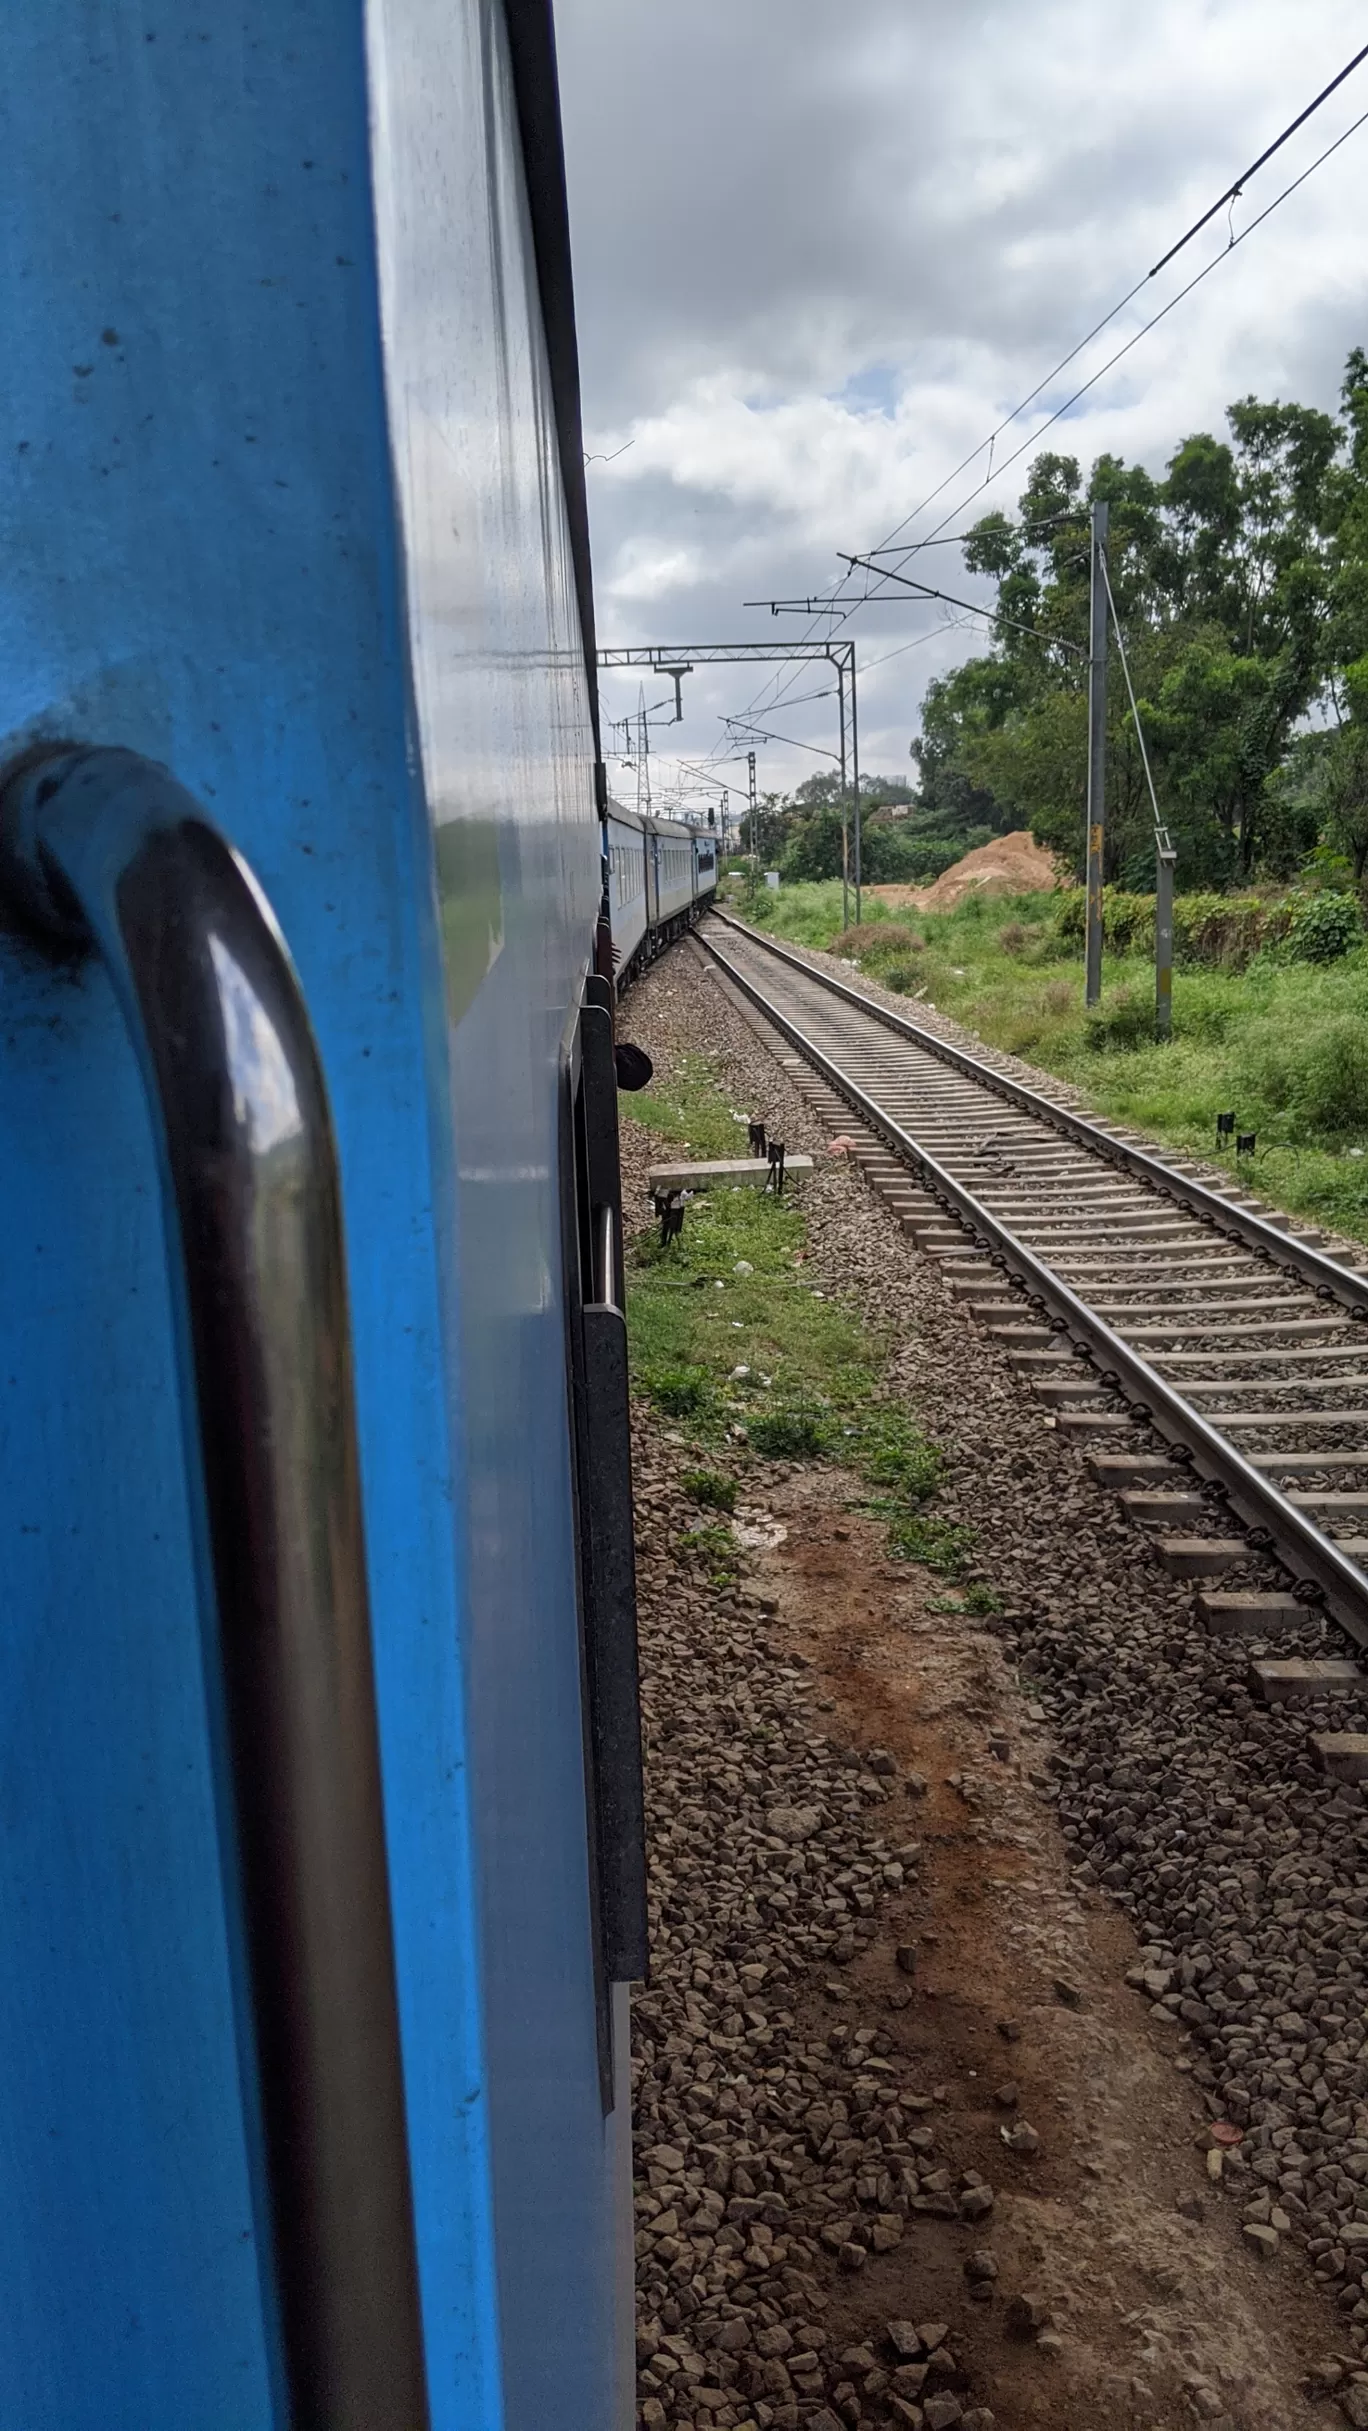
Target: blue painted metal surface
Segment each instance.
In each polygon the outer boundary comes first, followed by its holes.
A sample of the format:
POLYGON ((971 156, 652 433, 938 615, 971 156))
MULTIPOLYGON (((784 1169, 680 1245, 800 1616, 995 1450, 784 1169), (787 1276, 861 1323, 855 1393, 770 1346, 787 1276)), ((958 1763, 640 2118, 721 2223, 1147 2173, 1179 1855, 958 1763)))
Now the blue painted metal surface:
POLYGON ((630 2319, 623 2319, 616 2239, 630 2235, 626 2100, 603 2122, 596 2073, 559 1250, 551 1214, 557 1159, 556 1071, 569 1001, 583 969, 600 889, 591 738, 540 328, 526 278, 527 236, 500 10, 434 0, 379 0, 373 22, 377 208, 386 353, 404 545, 416 703, 437 855, 451 1037, 450 1086, 458 1169, 458 1257, 450 1263, 464 1439, 472 1476, 470 1552, 472 1763, 481 1854, 496 2227, 509 2422, 520 2431, 631 2419, 630 2319), (467 238, 455 244, 431 206, 431 160, 443 154, 459 166, 461 197, 488 196, 488 224, 456 214, 467 238), (460 142, 448 141, 452 95, 461 96, 460 142))
MULTIPOLYGON (((486 0, 380 0, 366 36, 358 0, 258 0, 165 12, 145 0, 49 0, 9 12, 0 122, 0 302, 8 359, 0 458, 0 734, 120 742, 168 761, 252 859, 303 975, 336 1113, 344 1180, 397 1958, 433 2416, 442 2431, 598 2431, 620 2417, 623 2292, 612 2217, 626 2117, 603 2122, 596 2089, 554 1172, 556 1057, 598 898, 586 707, 497 12, 486 0)), ((0 2420, 33 2431, 262 2431, 273 2419, 239 2090, 152 1142, 130 1051, 99 967, 54 975, 19 937, 0 937, 0 1128, 7 1177, 0 1282, 0 2081, 0 2420)))

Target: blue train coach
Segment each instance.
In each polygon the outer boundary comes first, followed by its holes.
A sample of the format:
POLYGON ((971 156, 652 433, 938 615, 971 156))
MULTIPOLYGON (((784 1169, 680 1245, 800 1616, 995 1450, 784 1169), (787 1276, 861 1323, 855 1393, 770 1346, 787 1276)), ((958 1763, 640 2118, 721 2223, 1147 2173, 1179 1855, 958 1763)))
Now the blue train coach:
POLYGON ((549 0, 241 0, 215 8, 140 0, 13 0, 0 114, 4 395, 0 453, 0 1125, 5 1167, 0 1306, 0 2286, 0 2427, 22 2431, 617 2431, 633 2405, 625 1988, 646 1965, 610 968, 599 939, 604 844, 573 319, 549 0))

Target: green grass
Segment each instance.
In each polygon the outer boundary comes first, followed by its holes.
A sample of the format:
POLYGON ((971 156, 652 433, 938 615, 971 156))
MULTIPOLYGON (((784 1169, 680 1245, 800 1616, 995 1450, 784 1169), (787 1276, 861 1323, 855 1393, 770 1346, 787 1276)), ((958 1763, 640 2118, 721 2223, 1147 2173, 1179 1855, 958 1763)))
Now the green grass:
MULTIPOLYGON (((770 1459, 827 1458, 850 1470, 871 1490, 864 1507, 886 1520, 891 1550, 955 1573, 970 1555, 970 1532, 938 1520, 929 1507, 942 1476, 943 1456, 884 1386, 888 1347, 848 1305, 827 1297, 807 1279, 804 1218, 796 1201, 741 1188, 701 1194, 689 1203, 682 1238, 663 1250, 655 1234, 638 1234, 629 1253, 629 1336, 634 1384, 708 1462, 684 1472, 684 1491, 706 1510, 726 1513, 736 1502, 736 1483, 716 1462, 721 1455, 742 1466, 770 1459)), ((725 1098, 703 1068, 693 1067, 681 1088, 663 1087, 660 1099, 677 1107, 686 1092, 689 1137, 702 1137, 728 1113, 725 1098)), ((683 1542, 717 1576, 729 1533, 718 1521, 700 1521, 683 1542)), ((625 1123, 650 1110, 638 1099, 625 1123)))
POLYGON ((747 1423, 747 1438, 752 1448, 766 1456, 777 1458, 814 1457, 832 1448, 835 1433, 830 1410, 820 1404, 808 1405, 791 1402, 783 1406, 751 1416, 747 1423))
POLYGON ((815 1294, 802 1274, 805 1229, 796 1205, 751 1188, 702 1193, 689 1202, 681 1239, 663 1250, 654 1234, 638 1235, 630 1257, 632 1367, 639 1386, 665 1415, 688 1421, 701 1444, 725 1440, 728 1427, 777 1413, 854 1406, 873 1392, 879 1353, 847 1308, 815 1294))
POLYGON ((706 1060, 698 1056, 685 1056, 672 1078, 633 1098, 633 1113, 644 1126, 701 1162, 747 1155, 747 1114, 728 1105, 706 1060))
MULTIPOLYGON (((893 913, 890 920, 915 928, 925 943, 913 957, 902 948, 889 961, 912 961, 921 1000, 954 1016, 984 1039, 1071 1083, 1097 1112, 1135 1125, 1166 1145, 1215 1157, 1217 1113, 1233 1110, 1239 1130, 1257 1134, 1257 1153, 1240 1168, 1254 1189, 1276 1207, 1322 1220, 1354 1238, 1368 1241, 1368 944, 1325 966, 1290 962, 1271 952, 1256 956, 1245 970, 1180 966, 1174 977, 1172 1040, 1160 1046, 1153 1037, 1154 965, 1146 956, 1108 956, 1100 1018, 1083 1013, 1081 954, 1056 936, 1057 896, 1027 896, 969 903, 953 914, 893 913)), ((763 924, 777 933, 816 946, 833 947, 840 931, 840 887, 826 884, 782 890, 763 924)), ((888 977, 880 951, 865 949, 858 959, 874 978, 888 977)), ((865 899, 866 924, 883 918, 882 907, 865 899)))
MULTIPOLYGON (((751 917, 753 924, 791 941, 812 947, 829 949, 842 928, 842 888, 840 880, 798 884, 768 891, 769 901, 758 905, 751 917)), ((863 910, 870 920, 889 916, 883 906, 866 899, 863 910)), ((853 919, 853 892, 848 900, 853 919)))

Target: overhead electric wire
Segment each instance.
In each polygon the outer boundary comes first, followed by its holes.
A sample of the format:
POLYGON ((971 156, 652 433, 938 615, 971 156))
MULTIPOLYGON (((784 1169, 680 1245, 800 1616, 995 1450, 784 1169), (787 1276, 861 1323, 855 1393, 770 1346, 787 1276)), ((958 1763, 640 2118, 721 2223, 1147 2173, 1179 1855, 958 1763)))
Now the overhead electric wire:
POLYGON ((1258 157, 1161 258, 1147 276, 1154 278, 1216 214, 1225 205, 1241 195, 1245 184, 1290 138, 1368 56, 1367 43, 1258 157))
MULTIPOLYGON (((1366 110, 1258 215, 1161 308, 1145 322, 1025 440, 987 476, 971 496, 978 495, 1032 447, 1134 347, 1262 225, 1266 219, 1366 122, 1368 118, 1366 110)), ((955 513, 971 502, 965 498, 955 513)), ((909 544, 909 552, 923 544, 909 544)), ((881 552, 889 546, 881 543, 881 552)))
POLYGON ((724 722, 728 727, 741 729, 741 735, 733 734, 729 739, 736 740, 747 738, 758 743, 775 743, 839 761, 840 755, 824 748, 779 735, 763 728, 743 713, 732 717, 724 717, 724 722))
MULTIPOLYGON (((1236 237, 1130 337, 1001 463, 997 465, 953 512, 958 513, 1025 454, 1181 302, 1262 225, 1270 215, 1367 121, 1366 110, 1236 237)), ((927 542, 908 543, 909 555, 927 542)), ((880 554, 888 551, 889 543, 880 544, 880 554)))
POLYGON ((1129 666, 1124 637, 1110 581, 1105 548, 1099 547, 1097 554, 1117 644, 1142 763, 1151 802, 1156 839, 1162 851, 1168 849, 1168 831, 1161 817, 1143 728, 1129 666))
MULTIPOLYGON (((1274 155, 1298 128, 1303 125, 1348 76, 1368 57, 1368 45, 1365 45, 1323 90, 1282 132, 1232 186, 1228 187, 1218 199, 1155 264, 1090 330, 980 443, 964 457, 890 533, 881 548, 886 547, 949 486, 959 473, 966 469, 987 448, 991 448, 996 440, 1028 407, 1126 307, 1143 288, 1176 256, 1222 207, 1240 193, 1245 182, 1274 155)), ((1224 259, 1226 254, 1260 223, 1264 218, 1301 183, 1363 122, 1361 118, 1309 166, 1301 178, 1295 180, 1239 238, 1233 238, 1231 243, 1217 259, 1224 259)), ((1191 291, 1189 287, 1172 300, 1181 300, 1181 295, 1191 291)), ((1010 462, 1017 460, 1014 456, 1005 461, 1010 462)), ((928 545, 925 541, 913 545, 928 545)), ((1154 326, 1153 321, 1145 326, 1154 326)), ((989 478, 997 477, 995 472, 989 478)))
MULTIPOLYGON (((1036 519, 1028 523, 1023 522, 1018 528, 1021 532, 1034 532, 1047 530, 1074 519, 1077 509, 1069 509, 1050 516, 1036 519)), ((918 548, 923 546, 959 544, 979 537, 974 530, 951 534, 938 534, 933 538, 914 544, 918 548)), ((867 553, 873 557, 886 552, 883 545, 867 553)))
POLYGON ((939 624, 931 627, 873 659, 866 661, 864 671, 866 675, 893 659, 938 637, 965 628, 969 620, 964 615, 945 619, 939 624))
MULTIPOLYGON (((1063 637, 1046 637, 1036 628, 998 609, 965 601, 896 571, 872 565, 870 560, 850 555, 846 561, 852 566, 862 566, 875 573, 882 579, 902 584, 918 593, 997 623, 1007 625, 1035 640, 1085 656, 1087 652, 1079 645, 1063 637)), ((871 604, 881 596, 890 598, 892 594, 872 594, 867 601, 858 601, 853 604, 871 604)))

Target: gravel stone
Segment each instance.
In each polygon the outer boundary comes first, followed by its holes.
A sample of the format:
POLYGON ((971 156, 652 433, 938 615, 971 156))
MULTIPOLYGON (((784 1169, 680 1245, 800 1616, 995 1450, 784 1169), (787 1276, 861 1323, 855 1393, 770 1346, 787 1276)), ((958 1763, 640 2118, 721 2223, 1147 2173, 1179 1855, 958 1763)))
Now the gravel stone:
POLYGON ((942 2392, 928 2399, 923 2410, 923 2418, 927 2431, 951 2431, 951 2427, 962 2424, 964 2412, 959 2399, 952 2392, 942 2392))
POLYGON ((1050 2318, 1049 2308, 1042 2297, 1032 2292, 1023 2292, 1015 2295, 1009 2300, 1004 2317, 1004 2325, 1009 2335, 1023 2340, 1036 2338, 1042 2330, 1049 2326, 1050 2318))
POLYGON ((895 2356, 902 2362, 914 2362, 925 2352, 925 2343, 921 2331, 909 2321, 898 2320, 890 2322, 886 2325, 885 2335, 895 2356))

